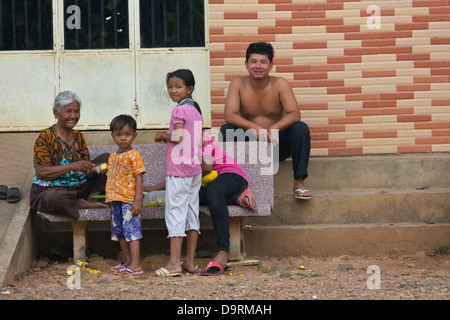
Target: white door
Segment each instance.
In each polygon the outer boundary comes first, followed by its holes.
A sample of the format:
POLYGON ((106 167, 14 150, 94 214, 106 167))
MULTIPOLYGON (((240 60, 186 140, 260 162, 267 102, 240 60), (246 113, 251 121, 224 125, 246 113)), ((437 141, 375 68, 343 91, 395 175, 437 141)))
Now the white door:
POLYGON ((138 55, 139 67, 138 72, 139 76, 138 87, 138 98, 140 127, 145 128, 155 128, 168 127, 170 118, 170 113, 176 104, 168 97, 166 86, 166 77, 167 73, 179 69, 189 69, 193 72, 195 80, 195 88, 192 97, 200 106, 204 120, 204 126, 210 127, 210 101, 209 70, 205 67, 209 60, 207 52, 197 51, 189 51, 187 54, 185 50, 173 51, 175 52, 140 52, 138 55))
POLYGON ((205 119, 205 126, 210 126, 209 56, 207 37, 207 0, 42 0, 0 1, 0 101, 0 131, 32 131, 44 129, 55 122, 51 110, 54 97, 58 92, 68 90, 76 92, 83 102, 81 117, 78 128, 83 130, 106 129, 114 116, 125 113, 136 116, 139 129, 167 128, 173 104, 168 98, 165 83, 166 74, 179 68, 188 68, 192 70, 196 79, 194 98, 200 105, 205 119), (20 20, 16 17, 20 12, 20 20), (10 2, 15 4, 12 9, 10 2))
POLYGON ((204 120, 204 127, 211 127, 209 49, 207 36, 208 20, 208 1, 200 0, 139 0, 140 5, 136 11, 136 18, 139 22, 136 26, 136 61, 137 95, 136 100, 139 112, 138 116, 140 128, 155 128, 168 127, 171 112, 175 105, 168 95, 166 88, 166 79, 167 73, 180 69, 189 69, 193 72, 196 84, 193 94, 193 98, 200 106, 204 120))
POLYGON ((56 9, 56 1, 48 0, 32 0, 28 1, 0 1, 0 131, 18 131, 39 130, 47 127, 54 122, 52 107, 53 100, 58 91, 57 81, 58 77, 58 63, 56 55, 55 38, 53 28, 56 23, 56 17, 53 13, 56 9))
POLYGON ((82 101, 81 117, 77 128, 82 130, 99 129, 109 129, 109 123, 118 114, 134 114, 135 88, 135 71, 134 16, 134 1, 122 0, 112 2, 107 0, 76 1, 70 0, 60 0, 59 16, 63 18, 59 36, 61 40, 60 61, 60 91, 70 90, 76 93, 82 101))

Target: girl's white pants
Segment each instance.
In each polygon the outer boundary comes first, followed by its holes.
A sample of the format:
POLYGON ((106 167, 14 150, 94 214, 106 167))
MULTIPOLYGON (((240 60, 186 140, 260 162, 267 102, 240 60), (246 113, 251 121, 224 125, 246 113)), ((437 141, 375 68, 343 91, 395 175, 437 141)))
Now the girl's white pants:
POLYGON ((199 214, 199 191, 202 179, 202 175, 201 173, 193 177, 184 177, 166 176, 166 193, 165 216, 165 220, 168 231, 168 238, 173 237, 186 237, 186 231, 195 230, 199 232, 200 227, 199 214))

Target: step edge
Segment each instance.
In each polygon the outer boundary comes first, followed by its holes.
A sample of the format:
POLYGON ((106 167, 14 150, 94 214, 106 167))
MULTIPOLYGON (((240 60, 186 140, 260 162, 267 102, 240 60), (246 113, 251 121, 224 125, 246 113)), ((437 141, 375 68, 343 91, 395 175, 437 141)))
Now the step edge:
POLYGON ((366 228, 370 227, 379 228, 387 227, 391 228, 398 227, 406 228, 419 227, 450 227, 450 222, 439 222, 431 224, 426 223, 401 222, 395 222, 391 223, 335 223, 337 224, 329 223, 308 224, 294 225, 256 225, 249 228, 244 229, 244 231, 250 231, 253 229, 306 229, 311 228, 316 229, 339 228, 366 228))
MULTIPOLYGON (((339 195, 373 195, 382 194, 384 195, 389 194, 393 195, 408 194, 450 194, 450 188, 431 188, 423 190, 412 189, 382 188, 364 188, 332 189, 309 189, 313 194, 313 196, 323 196, 330 195, 328 196, 339 195)), ((282 191, 274 191, 274 197, 292 196, 294 192, 282 191)))

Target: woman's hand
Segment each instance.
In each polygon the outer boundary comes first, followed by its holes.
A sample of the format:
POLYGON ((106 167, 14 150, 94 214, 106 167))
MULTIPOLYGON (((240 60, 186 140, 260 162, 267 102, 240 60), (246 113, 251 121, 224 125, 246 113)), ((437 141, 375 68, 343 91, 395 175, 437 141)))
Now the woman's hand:
POLYGON ((95 166, 94 168, 93 166, 92 172, 98 175, 101 175, 102 174, 102 170, 101 170, 100 166, 95 166))
POLYGON ((68 164, 73 166, 73 169, 70 171, 78 171, 86 173, 86 174, 93 170, 93 169, 95 166, 95 164, 89 161, 82 160, 80 161, 75 162, 68 164))

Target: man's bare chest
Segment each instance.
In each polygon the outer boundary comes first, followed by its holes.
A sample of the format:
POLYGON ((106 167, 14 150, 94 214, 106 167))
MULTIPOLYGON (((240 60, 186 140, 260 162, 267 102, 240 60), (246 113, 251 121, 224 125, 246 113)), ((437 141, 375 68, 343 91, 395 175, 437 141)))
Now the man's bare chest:
POLYGON ((271 115, 272 116, 281 112, 282 112, 282 108, 278 94, 276 93, 244 91, 245 92, 241 92, 240 100, 241 113, 253 116, 259 115, 262 116, 267 115, 267 116, 271 115))

